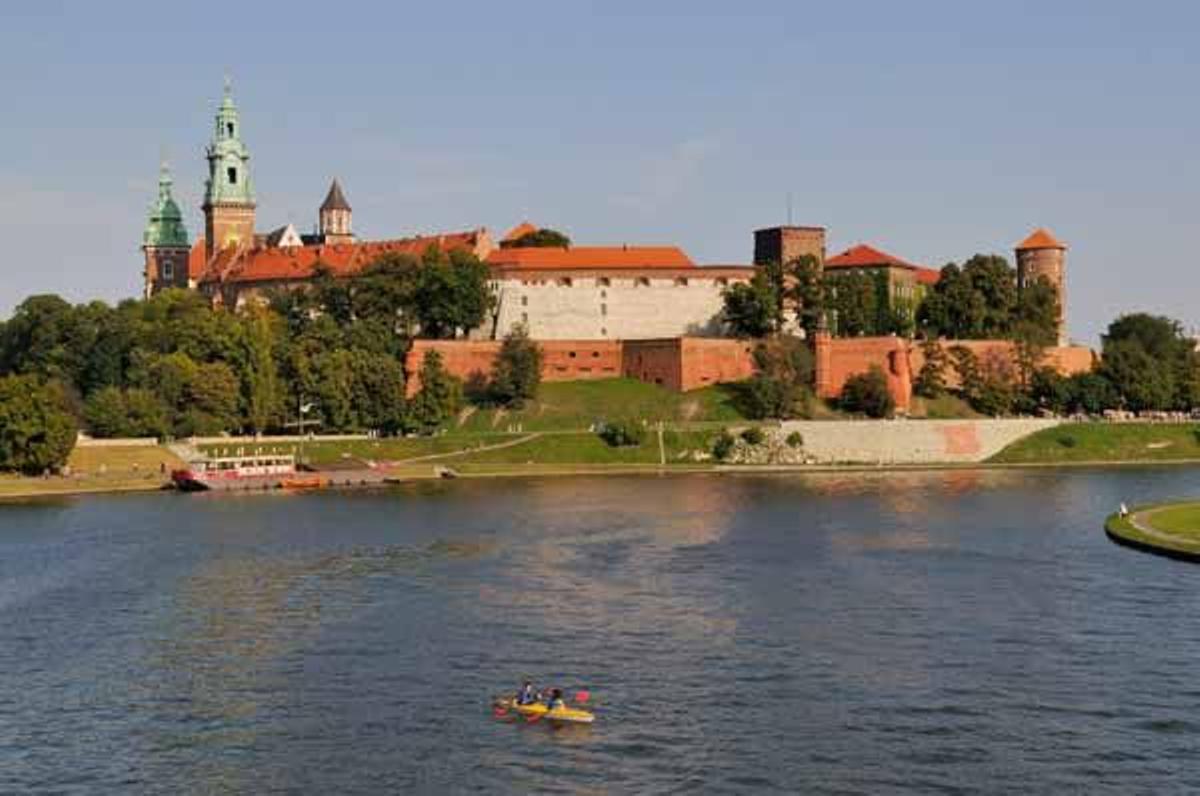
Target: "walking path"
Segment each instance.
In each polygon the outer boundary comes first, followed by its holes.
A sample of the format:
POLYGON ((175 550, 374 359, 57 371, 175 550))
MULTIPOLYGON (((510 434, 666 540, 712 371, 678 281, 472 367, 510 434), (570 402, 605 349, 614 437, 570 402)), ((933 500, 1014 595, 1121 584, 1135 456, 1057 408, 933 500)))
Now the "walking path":
MULTIPOLYGON (((1173 503, 1139 508, 1123 518, 1118 514, 1109 517, 1105 526, 1106 532, 1113 541, 1141 550, 1184 560, 1200 562, 1200 536, 1184 532, 1178 533, 1164 530, 1154 524, 1153 519, 1156 515, 1169 511, 1192 508, 1200 513, 1200 503, 1173 503)), ((1200 527, 1196 527, 1196 533, 1200 534, 1200 527)))
POLYGON ((491 445, 435 454, 429 454, 411 458, 395 461, 394 464, 409 464, 477 453, 513 447, 529 442, 543 435, 543 432, 533 432, 517 439, 491 445))

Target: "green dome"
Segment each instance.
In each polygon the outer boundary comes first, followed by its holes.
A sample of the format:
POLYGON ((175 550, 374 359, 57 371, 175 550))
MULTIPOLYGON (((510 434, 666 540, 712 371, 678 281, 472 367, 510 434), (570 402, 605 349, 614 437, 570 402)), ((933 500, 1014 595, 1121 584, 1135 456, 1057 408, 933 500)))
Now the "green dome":
POLYGON ((144 246, 163 247, 189 247, 189 242, 181 211, 171 193, 172 181, 167 167, 164 163, 160 171, 158 199, 150 212, 143 239, 144 246))

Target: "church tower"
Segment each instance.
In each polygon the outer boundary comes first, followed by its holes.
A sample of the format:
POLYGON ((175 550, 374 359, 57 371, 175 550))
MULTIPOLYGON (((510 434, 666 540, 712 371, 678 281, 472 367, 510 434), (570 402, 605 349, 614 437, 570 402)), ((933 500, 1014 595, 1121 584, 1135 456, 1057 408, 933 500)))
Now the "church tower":
POLYGON ((158 197, 150 212, 143 238, 145 293, 147 298, 163 289, 174 287, 187 288, 190 247, 181 212, 172 195, 172 180, 165 161, 160 169, 158 197))
POLYGON ((249 153, 241 138, 240 123, 237 110, 232 98, 230 85, 227 79, 223 99, 216 115, 214 136, 206 152, 209 168, 204 201, 206 259, 211 259, 214 254, 231 245, 252 245, 254 241, 255 203, 253 187, 249 167, 249 153))
POLYGON ((320 207, 319 214, 319 232, 324 242, 329 244, 352 243, 354 238, 351 228, 351 209, 336 178, 332 183, 326 198, 320 207))

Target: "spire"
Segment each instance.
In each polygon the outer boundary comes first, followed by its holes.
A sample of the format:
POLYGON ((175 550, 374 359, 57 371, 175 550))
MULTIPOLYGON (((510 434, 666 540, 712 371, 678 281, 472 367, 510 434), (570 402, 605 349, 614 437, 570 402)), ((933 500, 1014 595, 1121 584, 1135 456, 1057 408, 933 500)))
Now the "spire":
POLYGON ((333 180, 327 195, 319 209, 322 211, 339 210, 349 211, 352 209, 345 198, 336 176, 333 180))
POLYGON ((158 198, 150 211, 143 239, 144 247, 189 247, 187 231, 182 218, 182 214, 172 195, 172 187, 173 183, 167 162, 163 160, 160 165, 160 172, 158 184, 158 198))
POLYGON ((230 79, 226 76, 223 99, 215 115, 214 136, 207 150, 207 157, 209 161, 209 178, 206 185, 205 203, 210 205, 220 203, 250 205, 254 203, 253 186, 249 171, 249 152, 242 140, 239 113, 233 100, 230 79))

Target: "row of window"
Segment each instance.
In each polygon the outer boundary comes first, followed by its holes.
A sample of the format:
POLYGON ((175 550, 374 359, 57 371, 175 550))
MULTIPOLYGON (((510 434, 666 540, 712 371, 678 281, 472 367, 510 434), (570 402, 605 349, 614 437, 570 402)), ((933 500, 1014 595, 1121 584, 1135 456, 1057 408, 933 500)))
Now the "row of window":
MULTIPOLYGON (((548 284, 563 287, 570 287, 574 285, 574 280, 569 277, 560 277, 552 280, 540 279, 525 279, 520 282, 525 286, 544 286, 548 284)), ((629 281, 636 287, 651 286, 651 279, 647 277, 637 277, 629 281)), ((608 287, 612 284, 611 279, 606 277, 595 278, 595 286, 608 287)), ((671 283, 676 286, 689 286, 689 277, 675 277, 671 283)), ((730 280, 725 277, 718 277, 712 280, 717 286, 729 286, 730 280)), ((660 282, 666 280, 655 280, 660 282)))

